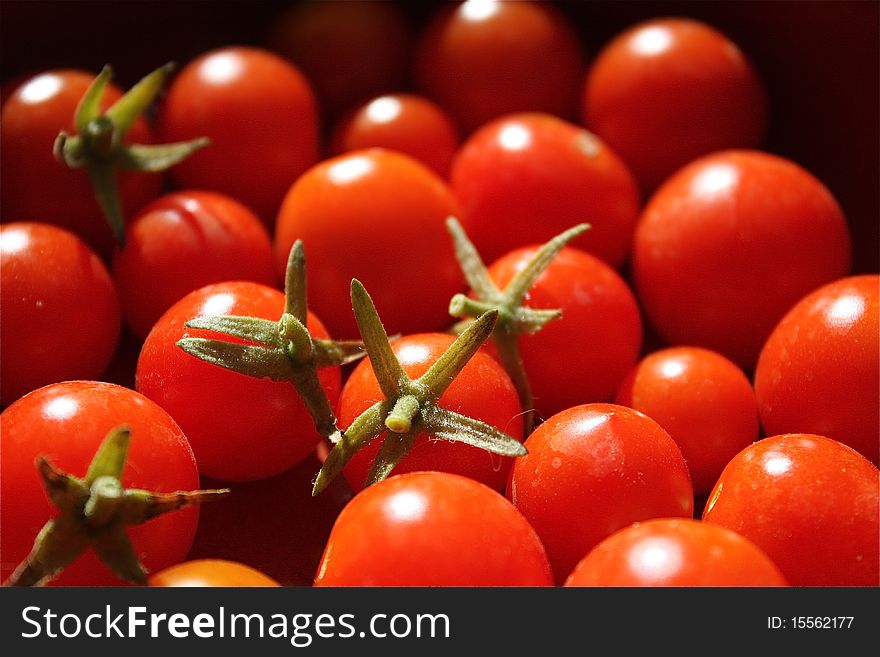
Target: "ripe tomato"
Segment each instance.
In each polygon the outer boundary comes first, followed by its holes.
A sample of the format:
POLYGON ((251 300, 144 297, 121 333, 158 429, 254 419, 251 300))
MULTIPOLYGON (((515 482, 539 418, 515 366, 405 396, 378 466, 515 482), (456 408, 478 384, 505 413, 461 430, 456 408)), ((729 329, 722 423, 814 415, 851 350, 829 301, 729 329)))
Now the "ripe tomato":
POLYGON ((706 24, 692 19, 662 18, 648 20, 632 27, 613 38, 596 57, 585 79, 582 102, 584 124, 609 144, 630 166, 645 191, 652 191, 676 170, 696 158, 721 149, 758 147, 762 140, 766 119, 766 99, 761 81, 745 54, 727 36, 706 24))
POLYGON ((185 561, 164 569, 149 576, 148 585, 155 587, 268 587, 281 586, 278 582, 256 569, 242 563, 220 559, 200 559, 185 561))
POLYGON ((514 462, 506 495, 534 527, 547 550, 557 583, 563 583, 580 559, 602 540, 615 531, 638 521, 661 517, 693 517, 693 493, 686 464, 678 447, 662 427, 644 414, 629 408, 612 404, 587 404, 568 409, 549 418, 534 431, 524 443, 529 453, 514 462))
MULTIPOLYGON (((81 70, 63 69, 38 74, 16 88, 2 106, 2 118, 0 122, 0 169, 2 176, 0 187, 0 204, 3 221, 40 221, 60 226, 78 235, 103 257, 110 257, 115 239, 95 198, 87 171, 69 169, 53 157, 53 143, 61 130, 76 134, 74 116, 78 103, 96 75, 81 70)), ((126 217, 160 193, 162 178, 159 174, 131 173, 117 173, 120 197, 126 217)), ((150 144, 154 142, 152 131, 143 118, 137 118, 126 135, 125 142, 150 144)), ((115 85, 108 84, 100 107, 105 110, 123 94, 115 85)), ((191 139, 195 135, 187 133, 182 139, 191 139)))
POLYGON ((141 210, 130 222, 126 230, 126 246, 114 254, 112 272, 124 311, 126 323, 142 341, 156 321, 172 304, 190 292, 206 285, 229 280, 247 280, 273 286, 278 283, 270 237, 265 227, 249 209, 230 197, 214 192, 187 190, 169 194, 157 199, 141 210))
POLYGON ((646 317, 668 344, 689 344, 716 350, 749 371, 753 369, 762 345, 785 312, 806 293, 847 273, 850 266, 850 237, 844 215, 830 191, 805 169, 784 158, 756 151, 724 151, 696 160, 667 180, 648 202, 635 230, 632 270, 636 291, 646 317))
MULTIPOLYGON (((513 384, 501 365, 482 350, 472 357, 437 402, 439 406, 485 422, 522 441, 521 407, 513 384)), ((422 432, 406 456, 394 470, 395 474, 423 470, 439 470, 470 477, 496 490, 503 492, 513 460, 469 445, 440 440, 422 432)), ((348 427, 355 418, 372 405, 384 399, 369 359, 364 359, 352 372, 340 394, 337 413, 341 427, 348 427)), ((414 380, 424 374, 455 340, 454 336, 437 333, 409 335, 393 341, 392 348, 407 375, 414 380)), ((384 438, 384 434, 356 453, 344 470, 344 476, 354 491, 360 490, 384 438)))
POLYGON ((843 278, 830 283, 810 293, 789 310, 771 334, 762 350, 755 373, 755 386, 761 420, 766 433, 772 435, 788 432, 807 432, 827 436, 851 446, 877 465, 878 459, 880 421, 878 414, 880 355, 880 329, 877 324, 880 313, 880 277, 875 274, 843 278))
POLYGON ((171 177, 179 187, 202 188, 224 193, 237 199, 256 212, 267 225, 271 226, 284 194, 294 179, 318 159, 318 121, 316 100, 310 83, 294 65, 280 56, 261 49, 241 47, 227 47, 210 51, 189 62, 172 81, 159 108, 157 126, 163 139, 169 142, 186 140, 198 136, 209 137, 211 144, 172 168, 171 177))
POLYGON ((546 554, 536 533, 522 515, 500 494, 469 478, 442 472, 417 472, 393 476, 360 491, 342 511, 332 529, 315 580, 315 586, 551 586, 553 582, 546 554))
POLYGON ((470 0, 440 8, 431 19, 417 43, 415 69, 416 87, 449 111, 460 126, 468 133, 485 122, 507 112, 538 111, 573 119, 577 106, 577 90, 583 73, 585 56, 577 34, 564 16, 548 3, 470 0))
POLYGON ((532 243, 542 243, 578 223, 587 222, 593 227, 574 244, 618 268, 627 259, 639 210, 639 194, 634 178, 616 154, 595 136, 574 124, 546 114, 521 113, 503 117, 484 125, 464 142, 454 158, 450 177, 452 189, 461 207, 460 222, 485 260, 490 261, 515 248, 532 243))
POLYGON ((749 540, 725 528, 691 519, 664 519, 638 522, 616 532, 594 547, 578 564, 566 581, 564 586, 663 586, 691 587, 696 586, 786 586, 787 582, 778 568, 768 556, 749 540))
MULTIPOLYGON (((123 487, 169 492, 197 489, 199 484, 197 467, 185 435, 167 413, 150 400, 130 389, 108 383, 89 381, 70 381, 50 385, 31 392, 18 400, 0 414, 0 518, 2 522, 2 577, 4 581, 28 554, 38 533, 57 510, 48 500, 34 464, 36 456, 44 455, 57 467, 75 476, 84 476, 94 454, 110 430, 124 424, 131 428, 131 441, 122 478, 123 487)), ((195 506, 158 517, 127 530, 138 555, 149 570, 159 570, 185 559, 195 534, 199 510, 195 506)), ((53 584, 76 586, 121 585, 120 581, 102 564, 91 550, 87 551, 65 569, 53 584)))
POLYGON ((389 334, 445 329, 449 324, 448 301, 464 285, 444 223, 448 216, 457 214, 456 203, 446 183, 421 163, 403 153, 377 148, 356 151, 324 161, 304 173, 291 187, 280 210, 275 235, 275 254, 279 271, 283 271, 293 242, 300 238, 308 255, 308 296, 310 304, 336 338, 358 338, 358 329, 348 300, 352 277, 361 280, 372 296, 389 334))
POLYGON ((734 455, 757 439, 759 435, 759 421, 754 391, 744 372, 731 361, 716 352, 696 347, 674 347, 655 351, 647 355, 627 376, 618 389, 615 402, 641 411, 659 423, 670 435, 680 448, 687 463, 695 494, 702 495, 710 491, 724 467, 734 455))
POLYGON ((98 378, 103 374, 114 354, 120 336, 120 308, 110 276, 101 259, 76 235, 53 225, 31 222, 14 222, 0 226, 0 321, 3 330, 0 339, 0 385, 2 405, 7 405, 24 394, 41 386, 65 380, 98 378))
POLYGON ((704 521, 729 528, 754 542, 777 564, 792 586, 880 586, 880 546, 877 539, 880 526, 879 477, 877 467, 853 449, 828 437, 798 433, 768 437, 744 449, 729 462, 713 490, 703 514, 704 521))
MULTIPOLYGON (((184 337, 217 338, 234 343, 236 339, 209 331, 186 328, 184 323, 199 316, 236 315, 278 320, 284 311, 284 294, 277 290, 254 282, 230 281, 206 286, 183 297, 164 313, 146 338, 138 360, 136 375, 136 389, 158 403, 177 421, 187 434, 203 475, 226 481, 247 481, 275 475, 287 470, 310 454, 320 439, 309 414, 292 383, 254 378, 213 365, 183 351, 176 343, 184 337)), ((331 403, 335 403, 339 395, 340 375, 338 366, 320 370, 320 380, 331 403)), ((307 326, 314 337, 327 338, 328 334, 318 319, 310 313, 307 326)))

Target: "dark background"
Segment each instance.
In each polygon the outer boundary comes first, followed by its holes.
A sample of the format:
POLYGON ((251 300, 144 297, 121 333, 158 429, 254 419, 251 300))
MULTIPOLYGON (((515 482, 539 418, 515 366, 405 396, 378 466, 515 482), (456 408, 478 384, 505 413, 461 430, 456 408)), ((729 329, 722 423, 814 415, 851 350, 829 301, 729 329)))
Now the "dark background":
MULTIPOLYGON (((841 203, 852 227, 855 272, 877 272, 880 253, 880 132, 880 3, 873 1, 783 1, 779 0, 678 2, 569 0, 556 2, 581 33, 586 50, 592 55, 619 30, 648 17, 679 15, 701 19, 722 30, 745 50, 763 77, 770 101, 770 123, 765 149, 796 160, 826 183, 841 203)), ((0 6, 0 61, 3 82, 44 68, 72 67, 98 71, 106 62, 114 65, 116 83, 125 89, 166 60, 182 64, 211 48, 235 43, 261 45, 274 19, 294 2, 287 0, 81 1, 3 0, 0 6)), ((440 2, 397 2, 417 32, 440 2)))

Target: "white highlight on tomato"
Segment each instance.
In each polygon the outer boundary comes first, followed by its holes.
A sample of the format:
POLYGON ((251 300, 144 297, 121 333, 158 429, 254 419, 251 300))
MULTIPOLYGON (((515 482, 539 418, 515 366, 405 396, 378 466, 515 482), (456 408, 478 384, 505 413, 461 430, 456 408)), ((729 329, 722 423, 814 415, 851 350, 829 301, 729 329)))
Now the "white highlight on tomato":
POLYGON ((394 494, 387 500, 386 505, 387 509, 397 520, 406 521, 413 521, 419 519, 424 515, 426 508, 426 503, 424 497, 420 494, 416 492, 408 490, 404 490, 394 494))
POLYGON ((531 142, 531 136, 528 130, 523 126, 519 124, 513 124, 503 128, 499 134, 498 139, 500 144, 505 150, 512 151, 522 150, 529 146, 531 142))
POLYGON ((75 398, 68 396, 61 396, 53 399, 46 404, 44 411, 46 416, 59 421, 68 419, 76 415, 79 407, 75 398))
POLYGON ((633 51, 641 55, 648 56, 656 56, 661 54, 668 50, 672 43, 672 34, 666 27, 660 26, 654 26, 638 31, 631 40, 631 47, 633 51))
POLYGON ((356 156, 343 159, 338 162, 331 165, 328 170, 328 177, 334 184, 343 185, 351 183, 371 172, 373 168, 373 163, 369 158, 361 156, 356 156))
POLYGON ((25 84, 21 89, 19 93, 22 100, 29 104, 35 104, 43 102, 47 100, 59 92, 62 86, 62 82, 59 76, 52 74, 43 74, 34 78, 25 84))
POLYGON ((736 168, 725 164, 717 164, 706 168, 695 177, 692 182, 692 191, 695 195, 702 196, 707 196, 716 195, 732 189, 737 185, 739 179, 739 175, 736 168))
POLYGON ((27 231, 12 227, 13 228, 5 228, 0 234, 0 251, 4 256, 8 255, 12 255, 24 250, 29 246, 30 240, 27 231))
POLYGON ((826 312, 826 320, 828 324, 835 328, 847 328, 857 323, 865 313, 866 309, 864 299, 856 295, 845 295, 834 301, 829 307, 826 312))
POLYGON ((467 0, 461 5, 460 10, 462 17, 469 21, 477 22, 485 20, 495 15, 500 9, 500 3, 496 0, 467 0))
POLYGON ((367 116, 372 122, 380 124, 390 123, 400 116, 402 109, 400 101, 394 97, 388 96, 384 96, 371 101, 366 109, 367 116))
POLYGON ((241 77, 243 73, 243 64, 241 58, 234 54, 230 53, 218 53, 207 58, 203 63, 200 71, 203 78, 212 84, 221 85, 229 83, 241 77))

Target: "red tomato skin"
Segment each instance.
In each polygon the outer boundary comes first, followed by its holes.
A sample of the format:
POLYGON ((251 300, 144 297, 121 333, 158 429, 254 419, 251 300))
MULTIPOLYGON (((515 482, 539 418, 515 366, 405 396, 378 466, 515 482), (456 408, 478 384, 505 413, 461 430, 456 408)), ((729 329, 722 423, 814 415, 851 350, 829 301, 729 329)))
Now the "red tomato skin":
POLYGON ((451 187, 461 207, 460 222, 486 262, 490 262, 508 251, 533 243, 543 243, 565 230, 583 222, 591 223, 591 229, 572 243, 617 268, 627 260, 640 206, 639 192, 635 180, 622 160, 603 142, 581 127, 548 114, 530 112, 505 115, 484 125, 464 141, 454 158, 450 175, 451 187))
POLYGON ((599 52, 584 80, 582 96, 582 116, 584 124, 606 141, 630 166, 644 191, 652 191, 677 170, 698 157, 723 149, 760 147, 766 124, 766 98, 762 83, 755 69, 737 45, 719 31, 699 21, 681 18, 650 19, 633 26, 616 36, 599 52))
POLYGON ((310 305, 337 339, 357 339, 360 335, 349 303, 351 278, 360 279, 372 297, 389 334, 442 330, 449 326, 448 300, 464 286, 445 224, 446 217, 457 214, 457 206, 446 182, 414 158, 388 149, 375 148, 355 151, 318 163, 293 183, 280 210, 275 232, 275 253, 278 270, 283 271, 293 241, 301 238, 308 260, 308 289, 310 305), (412 306, 418 300, 418 312, 412 306))
MULTIPOLYGON (((16 88, 4 103, 0 120, 0 169, 3 175, 0 190, 0 204, 3 222, 36 220, 53 224, 77 234, 103 258, 109 259, 114 243, 113 235, 96 200, 86 171, 71 169, 53 157, 53 144, 60 131, 76 134, 74 115, 77 105, 96 74, 76 69, 58 69, 38 74, 16 88)), ((160 193, 163 178, 161 174, 119 172, 117 178, 124 213, 127 217, 160 193)), ((154 143, 153 131, 142 117, 134 122, 124 139, 128 143, 154 143)), ((112 83, 107 86, 101 105, 104 110, 121 97, 122 92, 112 83)))
POLYGON ((393 476, 358 493, 342 511, 332 529, 315 580, 314 586, 551 586, 553 581, 545 551, 533 528, 503 496, 470 478, 443 472, 413 472, 393 476))
POLYGON ((788 586, 785 578, 771 559, 749 540, 725 528, 691 519, 656 519, 635 523, 614 533, 596 546, 580 561, 565 583, 567 587, 605 586, 610 587, 706 587, 769 587, 788 586))
MULTIPOLYGON (((437 402, 439 406, 485 422, 522 441, 521 405, 512 382, 499 363, 487 353, 479 351, 466 365, 437 402)), ((500 492, 504 490, 513 459, 499 456, 468 445, 439 440, 422 432, 408 454, 394 470, 395 474, 425 470, 438 470, 470 477, 500 492)), ((348 427, 355 418, 372 405, 384 399, 369 360, 365 359, 356 367, 347 380, 340 395, 337 412, 341 427, 348 427)), ((392 347, 404 370, 413 380, 424 374, 454 341, 454 336, 446 334, 415 334, 394 340, 392 347)), ((354 456, 343 471, 353 491, 360 491, 384 437, 384 433, 354 456)))
POLYGON ((713 489, 703 514, 703 521, 726 527, 744 536, 760 547, 779 567, 791 586, 880 586, 880 549, 877 539, 880 528, 880 477, 876 466, 850 447, 823 436, 799 433, 767 437, 744 449, 730 461, 713 489))
POLYGON ((583 556, 610 534, 635 522, 660 517, 693 517, 693 493, 686 464, 678 447, 658 424, 640 412, 618 405, 596 403, 570 408, 549 418, 536 429, 524 443, 529 453, 514 462, 506 495, 534 527, 547 550, 557 583, 562 584, 583 556))
POLYGON ((257 213, 268 227, 272 226, 279 206, 288 187, 304 171, 318 160, 319 119, 317 105, 311 84, 293 64, 278 55, 262 49, 247 47, 224 47, 203 54, 187 64, 171 82, 157 116, 157 127, 163 141, 170 142, 208 136, 212 143, 173 167, 171 177, 178 187, 214 190, 235 198, 257 213))
MULTIPOLYGON (((165 492, 199 489, 198 470, 186 437, 171 417, 153 402, 133 390, 112 384, 93 381, 68 381, 43 387, 22 397, 0 414, 0 516, 2 520, 2 577, 4 581, 27 556, 39 531, 58 510, 49 502, 34 464, 37 455, 45 455, 57 467, 75 476, 83 477, 98 447, 111 430, 121 425, 131 427, 131 437, 122 482, 125 487, 165 492)), ((128 533, 147 570, 160 570, 185 559, 197 528, 199 509, 195 506, 157 517, 144 524, 130 527, 128 533)), ((91 550, 87 551, 50 584, 66 586, 116 586, 124 584, 102 564, 91 550)))
POLYGON ((247 280, 275 287, 278 283, 270 235, 258 217, 235 199, 219 193, 196 190, 182 190, 165 195, 144 207, 127 226, 125 247, 115 252, 112 264, 113 278, 123 306, 126 324, 143 341, 160 316, 175 302, 190 292, 209 284, 230 280, 247 280))
MULTIPOLYGON (((205 337, 233 341, 237 340, 210 331, 185 328, 184 324, 192 318, 215 315, 234 315, 255 317, 277 321, 284 311, 284 295, 276 289, 247 281, 231 281, 206 286, 185 296, 164 313, 146 338, 137 363, 136 389, 164 408, 186 431, 203 475, 224 481, 248 481, 280 474, 308 456, 320 439, 309 414, 292 383, 254 378, 213 365, 188 354, 175 344, 184 337, 205 337)), ((339 367, 320 369, 319 377, 332 406, 338 400, 340 382, 339 367)), ((328 334, 318 318, 310 313, 307 324, 314 338, 327 338, 328 334)))
POLYGON ((72 233, 53 225, 35 222, 12 222, 0 226, 0 320, 3 329, 0 341, 0 387, 3 407, 38 387, 65 380, 98 378, 105 372, 114 354, 120 335, 120 309, 113 283, 103 261, 84 241, 72 233))
POLYGON ((851 249, 849 231, 843 213, 830 191, 816 178, 795 163, 771 154, 755 151, 725 151, 702 157, 679 171, 654 193, 642 213, 635 231, 632 272, 635 288, 645 316, 667 344, 688 344, 716 350, 752 373, 763 343, 784 313, 806 293, 849 272, 851 249))
POLYGON ((857 450, 876 465, 880 446, 880 419, 877 401, 880 397, 880 331, 878 327, 880 278, 876 273, 838 279, 808 294, 786 314, 770 335, 762 350, 755 373, 755 388, 762 425, 767 435, 796 432, 814 433, 835 439, 857 450))
POLYGON ((148 585, 152 587, 274 587, 281 586, 278 582, 256 569, 246 564, 222 559, 200 559, 185 561, 164 569, 149 576, 148 585))
POLYGON ((615 397, 615 402, 641 411, 659 423, 670 435, 682 451, 688 466, 695 494, 701 495, 709 492, 723 469, 732 457, 759 438, 759 425, 756 399, 750 381, 739 367, 721 354, 697 347, 673 347, 655 351, 644 357, 622 382, 615 397))

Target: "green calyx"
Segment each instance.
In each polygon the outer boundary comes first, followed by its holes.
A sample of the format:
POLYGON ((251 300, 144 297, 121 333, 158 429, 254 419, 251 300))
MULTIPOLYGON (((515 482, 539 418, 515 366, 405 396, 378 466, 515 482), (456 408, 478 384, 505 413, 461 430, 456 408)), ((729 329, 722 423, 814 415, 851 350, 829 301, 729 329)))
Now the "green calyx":
MULTIPOLYGON (((446 223, 453 240, 455 253, 466 279, 477 299, 459 293, 450 300, 449 313, 456 318, 474 318, 492 310, 498 311, 498 319, 492 334, 501 362, 516 387, 524 411, 525 435, 530 435, 534 422, 534 413, 532 392, 519 350, 519 335, 538 332, 548 323, 562 316, 562 311, 557 309, 533 309, 523 305, 527 293, 560 251, 575 238, 589 229, 589 224, 579 224, 556 236, 542 246, 530 261, 509 283, 502 292, 490 278, 487 269, 475 247, 458 221, 453 217, 449 217, 446 223)), ((458 326, 466 326, 470 319, 458 326)))
POLYGON ((519 441, 488 424, 438 406, 437 401, 453 380, 491 334, 499 313, 496 309, 482 314, 463 331, 449 348, 424 375, 415 380, 410 379, 395 356, 388 338, 371 298, 361 283, 353 279, 351 286, 351 298, 357 322, 378 383, 385 399, 373 405, 356 418, 336 442, 314 482, 313 495, 318 494, 339 474, 355 453, 381 435, 386 434, 365 482, 367 486, 386 478, 407 453, 420 433, 427 433, 439 439, 461 442, 505 456, 523 456, 527 451, 519 441))
POLYGON ((36 465, 49 498, 59 510, 59 514, 47 522, 38 534, 31 552, 4 584, 4 586, 33 586, 40 585, 55 577, 90 546, 104 564, 121 580, 140 585, 146 584, 146 573, 126 532, 127 526, 143 523, 159 515, 227 495, 228 489, 202 490, 187 492, 157 493, 144 490, 124 488, 120 481, 124 467, 131 431, 125 426, 113 429, 102 442, 84 478, 78 478, 57 469, 43 456, 37 458, 36 465))
POLYGON ((98 202, 120 247, 124 246, 124 216, 114 173, 118 170, 154 172, 170 168, 210 142, 207 138, 200 138, 189 141, 158 145, 124 144, 124 137, 135 121, 154 101, 174 67, 171 62, 155 70, 135 85, 101 115, 100 102, 113 71, 106 65, 89 87, 77 106, 74 118, 77 134, 72 136, 61 130, 52 149, 57 160, 72 168, 86 168, 98 202))

